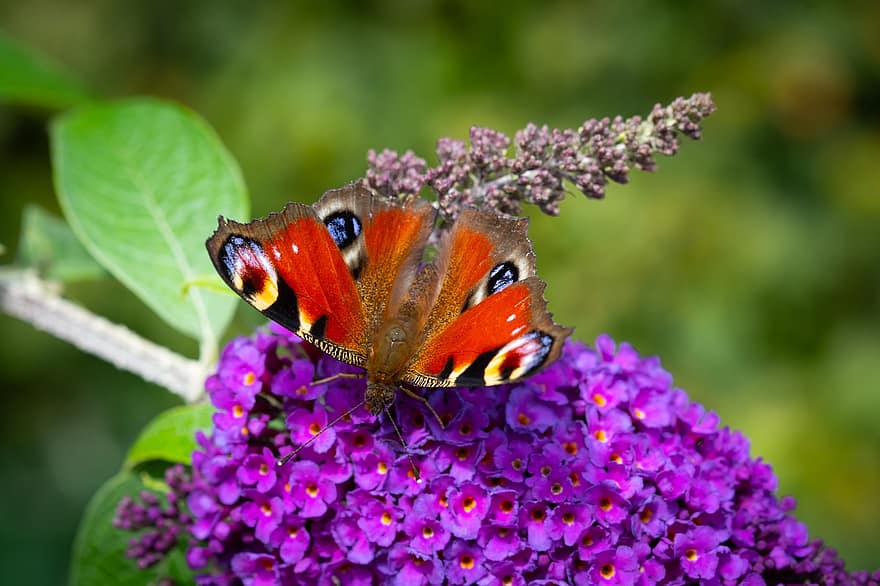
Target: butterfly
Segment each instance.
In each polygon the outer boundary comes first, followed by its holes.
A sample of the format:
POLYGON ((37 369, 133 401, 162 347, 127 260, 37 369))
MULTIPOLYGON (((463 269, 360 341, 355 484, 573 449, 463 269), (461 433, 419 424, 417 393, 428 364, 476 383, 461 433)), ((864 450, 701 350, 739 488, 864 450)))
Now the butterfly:
POLYGON ((509 218, 488 210, 465 209, 438 244, 433 262, 423 262, 437 214, 427 201, 416 199, 408 201, 384 199, 358 182, 325 193, 313 206, 290 202, 282 211, 245 224, 219 217, 219 226, 206 244, 216 270, 229 287, 257 310, 333 357, 366 370, 367 386, 363 403, 373 416, 389 410, 399 388, 430 406, 424 397, 406 387, 491 386, 520 380, 557 359, 571 330, 555 324, 543 298, 544 282, 536 276, 534 251, 527 235, 527 220, 509 218))

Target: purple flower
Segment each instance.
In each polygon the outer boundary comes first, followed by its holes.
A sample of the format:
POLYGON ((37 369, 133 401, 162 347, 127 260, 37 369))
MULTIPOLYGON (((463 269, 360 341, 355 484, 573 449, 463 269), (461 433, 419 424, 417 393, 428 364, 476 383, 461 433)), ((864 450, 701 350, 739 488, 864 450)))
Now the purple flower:
POLYGON ((718 563, 717 547, 727 537, 724 533, 711 527, 697 527, 691 532, 675 535, 674 544, 674 556, 679 559, 682 568, 687 576, 697 579, 701 578, 705 579, 714 577, 718 563))
POLYGON ((464 539, 471 539, 475 538, 489 509, 490 498, 486 489, 477 484, 471 483, 465 483, 453 491, 449 499, 448 511, 440 516, 446 521, 452 533, 457 537, 464 539))
POLYGON ((278 583, 279 579, 278 568, 277 562, 273 556, 265 554, 241 553, 235 555, 231 561, 231 565, 234 572, 242 581, 245 586, 272 586, 278 583))
POLYGON ((361 509, 361 515, 358 519, 357 524, 370 541, 381 547, 387 547, 393 543, 397 534, 399 522, 403 513, 395 507, 374 499, 369 499, 361 509))
POLYGON ((481 549, 477 546, 461 540, 456 540, 447 547, 444 558, 446 559, 446 577, 449 584, 472 584, 476 582, 486 574, 486 569, 483 563, 483 555, 481 549))
POLYGON ((276 468, 276 459, 270 450, 264 448, 262 454, 250 454, 245 458, 243 466, 238 469, 237 473, 237 477, 240 483, 244 485, 251 486, 255 485, 259 492, 265 493, 274 487, 277 479, 276 468))
POLYGON ((588 576, 589 582, 594 584, 611 585, 630 585, 635 584, 638 573, 638 561, 634 550, 627 546, 619 546, 619 547, 602 551, 595 555, 588 576))
MULTIPOLYGON (((176 547, 187 547, 186 559, 201 584, 502 584, 575 584, 788 583, 868 584, 875 578, 866 573, 846 574, 842 561, 819 541, 810 540, 806 526, 793 517, 794 499, 778 499, 771 467, 749 456, 746 437, 719 426, 718 417, 688 399, 654 358, 642 359, 632 347, 601 336, 594 349, 569 341, 561 359, 526 383, 491 388, 425 391, 426 397, 447 424, 442 429, 425 406, 401 397, 396 405, 419 479, 389 422, 357 410, 280 469, 274 462, 363 397, 363 381, 343 380, 313 387, 309 379, 352 370, 281 330, 230 343, 207 386, 218 412, 210 435, 199 434, 190 474, 180 466, 168 469, 168 495, 121 500, 115 525, 135 533, 127 553, 143 567, 154 564, 176 547)), ((481 160, 472 170, 489 175, 496 171, 501 137, 480 135, 481 160)))
POLYGON ((302 517, 306 518, 322 516, 328 509, 327 505, 337 499, 337 485, 322 474, 318 465, 311 461, 297 461, 290 466, 290 476, 289 483, 292 488, 290 495, 290 500, 294 506, 298 508, 302 517))

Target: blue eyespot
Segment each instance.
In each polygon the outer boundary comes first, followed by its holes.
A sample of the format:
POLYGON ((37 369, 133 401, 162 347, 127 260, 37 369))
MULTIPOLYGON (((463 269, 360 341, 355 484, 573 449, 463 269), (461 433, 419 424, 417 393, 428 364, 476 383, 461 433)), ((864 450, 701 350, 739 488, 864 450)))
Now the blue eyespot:
POLYGON ((362 229, 362 225, 358 217, 349 211, 343 210, 329 215, 323 220, 332 238, 340 250, 344 249, 352 244, 360 234, 362 229))

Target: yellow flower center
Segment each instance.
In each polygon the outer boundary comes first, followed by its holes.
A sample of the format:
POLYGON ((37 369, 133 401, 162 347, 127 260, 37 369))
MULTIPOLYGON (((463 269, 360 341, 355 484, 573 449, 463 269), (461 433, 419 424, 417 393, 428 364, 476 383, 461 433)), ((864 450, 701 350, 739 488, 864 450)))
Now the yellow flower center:
POLYGON ((306 487, 306 493, 312 498, 318 497, 317 496, 319 491, 317 486, 315 484, 311 484, 306 487))
POLYGON ((392 518, 390 514, 386 511, 384 512, 383 512, 381 516, 380 521, 384 526, 389 526, 392 522, 392 518))
POLYGON ((605 579, 609 579, 613 578, 616 572, 614 566, 611 564, 604 564, 600 569, 601 576, 605 579))
POLYGON ((261 463, 258 473, 262 476, 266 476, 268 474, 269 470, 269 469, 266 463, 264 462, 265 463, 261 463))
POLYGON ((249 386, 253 385, 256 380, 256 374, 252 371, 248 371, 243 378, 243 383, 245 386, 249 386))
POLYGON ((578 447, 577 443, 572 441, 573 442, 567 442, 563 444, 564 449, 568 455, 576 455, 578 452, 578 447))
POLYGON ((475 508, 476 504, 476 500, 472 497, 466 497, 463 502, 462 505, 465 512, 469 512, 475 508))
POLYGON ((595 439, 600 442, 604 443, 608 441, 607 433, 603 430, 597 430, 594 434, 595 439))
POLYGON ((271 505, 267 502, 261 506, 261 510, 264 515, 266 516, 270 516, 272 512, 272 510, 271 505))
POLYGON ((565 524, 570 526, 574 524, 575 518, 575 517, 572 512, 567 512, 563 515, 562 519, 565 524))
POLYGON ((314 422, 310 424, 309 429, 310 434, 313 436, 317 435, 321 430, 321 426, 316 422, 314 422))
POLYGON ((530 424, 531 420, 527 415, 523 413, 519 413, 517 417, 517 420, 519 424, 525 426, 530 424))
POLYGON ((692 562, 696 561, 699 557, 697 552, 695 549, 691 548, 692 549, 688 549, 685 553, 685 556, 687 560, 692 562))
POLYGON ((642 410, 638 408, 634 408, 633 410, 633 414, 636 418, 641 420, 645 418, 646 417, 646 413, 642 410))
POLYGON ((236 404, 233 408, 233 414, 235 418, 239 418, 243 416, 244 412, 243 408, 239 405, 236 404))
POLYGON ((424 538, 429 539, 433 537, 434 533, 433 529, 429 526, 425 526, 423 529, 422 533, 424 538))
POLYGON ((469 570, 473 568, 475 564, 474 558, 471 556, 466 554, 461 556, 460 561, 460 566, 462 569, 469 570))
POLYGON ((381 475, 385 475, 388 471, 388 467, 386 463, 382 461, 379 461, 377 465, 377 472, 381 475))
POLYGON ((611 510, 613 506, 613 504, 609 498, 603 497, 599 502, 599 506, 601 510, 607 512, 611 510))
POLYGON ((607 399, 601 394, 597 392, 592 397, 593 400, 596 405, 600 407, 604 407, 607 403, 607 399))

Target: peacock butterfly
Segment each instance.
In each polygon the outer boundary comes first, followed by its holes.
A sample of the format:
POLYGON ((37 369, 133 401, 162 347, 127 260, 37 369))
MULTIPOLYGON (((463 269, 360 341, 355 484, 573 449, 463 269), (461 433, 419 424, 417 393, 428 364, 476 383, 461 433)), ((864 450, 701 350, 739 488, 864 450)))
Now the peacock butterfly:
POLYGON ((220 217, 218 229, 205 243, 218 273, 237 294, 264 314, 340 361, 365 369, 367 382, 364 404, 373 416, 390 409, 399 388, 426 403, 424 398, 401 384, 423 387, 490 386, 520 380, 556 359, 570 330, 554 323, 542 295, 545 283, 535 275, 535 255, 526 234, 528 220, 505 217, 491 211, 465 210, 439 244, 434 262, 422 262, 436 218, 432 206, 424 200, 388 201, 357 182, 328 192, 313 206, 290 202, 281 212, 244 224, 220 217))

